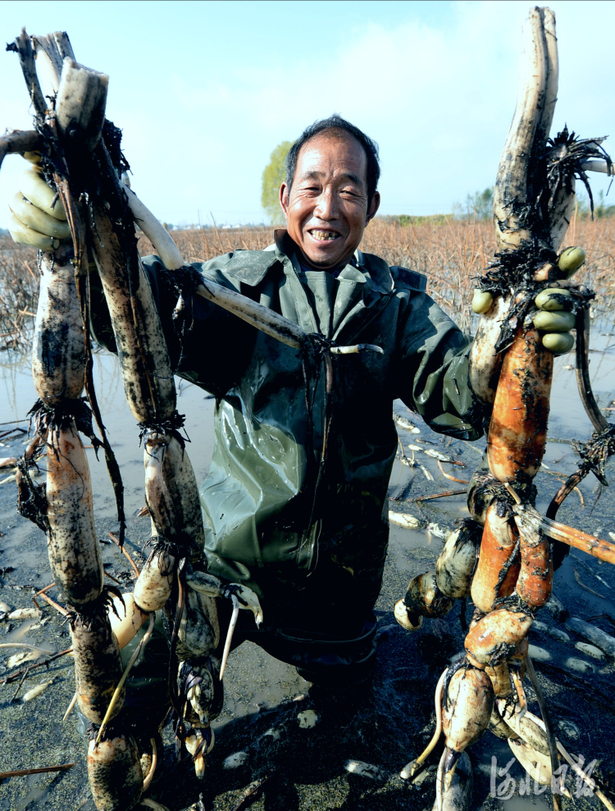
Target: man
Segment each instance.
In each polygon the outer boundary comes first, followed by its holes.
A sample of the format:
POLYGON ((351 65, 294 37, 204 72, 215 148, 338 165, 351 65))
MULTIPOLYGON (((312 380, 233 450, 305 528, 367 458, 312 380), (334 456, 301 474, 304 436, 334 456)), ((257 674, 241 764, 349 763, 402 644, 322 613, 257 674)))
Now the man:
MULTIPOLYGON (((480 437, 490 408, 476 399, 469 384, 469 341, 426 293, 424 277, 358 251, 364 230, 379 208, 377 147, 366 135, 336 114, 307 128, 288 154, 287 175, 279 194, 288 229, 275 232, 275 245, 264 251, 236 251, 198 266, 204 277, 236 290, 282 314, 315 336, 311 351, 303 354, 252 328, 210 302, 195 300, 191 327, 181 339, 171 328, 174 299, 167 291, 168 275, 156 257, 144 261, 156 296, 175 371, 216 396, 216 440, 210 472, 201 490, 209 572, 252 587, 261 599, 266 623, 260 631, 241 623, 235 639, 251 638, 279 659, 292 663, 311 682, 346 685, 366 679, 374 663, 375 618, 372 610, 379 593, 388 540, 387 487, 398 441, 392 418, 393 399, 400 398, 434 430, 469 440, 480 437), (369 345, 357 354, 330 354, 332 345, 369 345)), ((98 339, 113 350, 114 342, 102 296, 94 307, 93 329, 98 339)), ((31 233, 29 243, 49 249, 49 238, 31 233)), ((23 242, 23 227, 33 224, 25 219, 13 229, 23 242)))

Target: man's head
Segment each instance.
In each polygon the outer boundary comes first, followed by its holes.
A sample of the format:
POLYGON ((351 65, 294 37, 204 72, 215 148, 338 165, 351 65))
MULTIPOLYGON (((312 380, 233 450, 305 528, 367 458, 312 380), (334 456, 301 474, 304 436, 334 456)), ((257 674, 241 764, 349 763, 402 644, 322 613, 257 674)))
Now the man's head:
POLYGON ((376 189, 380 172, 377 145, 357 128, 339 116, 334 115, 307 128, 289 152, 287 159, 287 177, 280 189, 280 201, 286 217, 289 234, 301 250, 305 264, 319 270, 333 269, 347 263, 360 243, 365 226, 378 210, 380 196, 376 189))

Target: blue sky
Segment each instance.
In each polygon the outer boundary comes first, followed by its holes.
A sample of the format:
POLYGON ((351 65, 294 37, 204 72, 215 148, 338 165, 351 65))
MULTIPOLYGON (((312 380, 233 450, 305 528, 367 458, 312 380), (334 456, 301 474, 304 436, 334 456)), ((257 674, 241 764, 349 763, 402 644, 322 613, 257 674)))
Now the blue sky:
MULTIPOLYGON (((260 206, 260 177, 274 147, 282 140, 294 140, 306 125, 335 111, 357 124, 379 143, 382 162, 382 214, 447 212, 468 194, 493 184, 501 150, 514 111, 523 23, 532 5, 525 2, 166 2, 4 2, 0 4, 0 39, 10 43, 25 24, 28 33, 41 34, 60 29, 68 31, 78 61, 110 75, 107 116, 124 131, 124 150, 133 170, 132 187, 161 220, 179 224, 211 221, 210 211, 218 223, 261 222, 266 218, 260 206)), ((549 5, 556 12, 560 59, 560 92, 553 129, 561 129, 565 122, 585 137, 614 133, 612 33, 615 28, 615 3, 557 0, 549 5)), ((0 130, 30 127, 27 95, 15 53, 0 52, 0 130)), ((0 174, 0 228, 6 225, 6 202, 14 192, 21 159, 7 159, 0 174)), ((606 190, 606 179, 597 178, 593 187, 606 190)))

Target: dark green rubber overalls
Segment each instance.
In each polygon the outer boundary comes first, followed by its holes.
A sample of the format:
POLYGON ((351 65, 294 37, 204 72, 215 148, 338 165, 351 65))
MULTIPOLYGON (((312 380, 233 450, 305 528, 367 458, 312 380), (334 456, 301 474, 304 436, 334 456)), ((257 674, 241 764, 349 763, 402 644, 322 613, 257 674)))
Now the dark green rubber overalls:
POLYGON ((252 633, 249 619, 244 633, 277 657, 294 664, 310 677, 325 667, 328 673, 356 671, 371 660, 375 625, 372 609, 379 593, 388 540, 387 489, 398 440, 391 413, 394 399, 400 398, 434 430, 468 440, 480 436, 484 416, 468 385, 469 340, 423 290, 425 278, 403 268, 390 268, 379 257, 361 253, 337 275, 301 269, 286 231, 277 231, 275 247, 264 251, 236 251, 197 266, 202 276, 237 291, 285 316, 309 333, 317 333, 341 345, 376 344, 384 353, 366 350, 358 354, 331 355, 329 375, 317 350, 310 358, 260 332, 210 302, 195 296, 192 326, 180 342, 170 328, 173 299, 163 293, 163 269, 156 257, 146 260, 177 373, 215 395, 215 446, 209 473, 201 489, 208 568, 213 574, 249 585, 261 598, 265 619, 263 631, 252 633), (323 455, 324 425, 328 425, 326 451, 323 455))

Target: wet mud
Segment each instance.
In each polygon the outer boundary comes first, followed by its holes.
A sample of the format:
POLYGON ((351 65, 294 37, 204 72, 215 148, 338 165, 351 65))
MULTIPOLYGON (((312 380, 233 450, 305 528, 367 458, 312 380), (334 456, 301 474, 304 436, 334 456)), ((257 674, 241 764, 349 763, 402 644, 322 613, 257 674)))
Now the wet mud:
MULTIPOLYGON (((215 724, 216 746, 209 757, 204 782, 196 781, 190 761, 176 762, 170 726, 164 728, 164 758, 150 795, 172 811, 192 808, 202 795, 202 807, 211 811, 233 811, 250 807, 256 811, 382 811, 431 809, 435 798, 435 771, 442 744, 434 751, 423 774, 410 786, 399 777, 400 770, 426 747, 434 728, 433 690, 442 671, 461 649, 472 607, 458 600, 444 619, 425 620, 420 631, 410 634, 395 623, 392 609, 414 575, 433 569, 447 532, 467 514, 463 494, 419 502, 412 499, 464 488, 443 475, 436 460, 421 451, 404 451, 417 467, 396 463, 390 486, 391 509, 416 516, 420 527, 414 531, 393 526, 383 589, 378 602, 378 661, 373 683, 366 688, 331 691, 313 688, 290 667, 273 659, 249 642, 232 653, 225 678, 225 707, 215 724)), ((565 625, 569 616, 580 617, 615 636, 615 568, 573 549, 555 575, 554 593, 561 605, 542 610, 530 635, 535 667, 549 703, 557 735, 571 753, 581 756, 612 802, 615 798, 614 660, 574 646, 581 639, 565 625)), ((94 809, 86 778, 84 725, 74 712, 61 722, 75 689, 71 656, 31 670, 18 691, 19 680, 5 681, 24 664, 8 668, 8 657, 28 649, 1 647, 0 652, 0 771, 75 763, 71 770, 0 780, 0 811, 94 809), (51 682, 42 693, 28 702, 22 699, 37 684, 51 682)), ((40 530, 17 514, 15 482, 0 483, 0 601, 12 609, 33 607, 32 595, 51 582, 45 538, 40 530)), ((143 547, 149 535, 149 519, 135 516, 144 503, 142 462, 137 429, 124 403, 115 359, 97 355, 97 387, 101 409, 124 477, 128 522, 126 547, 139 565, 144 561, 143 547)), ((488 732, 468 751, 474 774, 472 809, 514 811, 553 807, 550 792, 531 782, 506 743, 488 732)), ((545 467, 537 474, 538 507, 543 512, 563 479, 577 468, 571 438, 586 440, 592 431, 579 403, 570 357, 557 360, 545 467)), ((123 591, 132 590, 132 567, 107 535, 117 530, 113 493, 101 462, 87 449, 93 482, 96 528, 105 569, 123 591)), ((601 488, 590 475, 559 509, 558 520, 609 540, 615 540, 615 512, 611 488, 601 488)), ((42 617, 15 621, 0 607, 0 644, 25 643, 56 653, 70 646, 68 623, 54 608, 41 601, 42 617)), ((211 453, 211 401, 197 388, 183 384, 177 406, 186 417, 190 456, 199 482, 205 475, 211 453)), ((416 423, 420 434, 399 428, 401 442, 442 452, 466 466, 442 463, 446 473, 467 480, 479 461, 484 444, 453 441, 432 433, 399 402, 395 411, 416 423)), ((164 643, 160 639, 134 672, 128 692, 137 727, 143 730, 161 719, 139 705, 144 692, 164 696, 164 643)), ((35 400, 27 364, 6 356, 0 370, 0 423, 22 419, 35 400)), ((615 337, 596 334, 591 373, 600 406, 611 406, 615 397, 615 337)), ((563 808, 596 809, 604 806, 569 776, 566 783, 573 799, 563 799, 563 808)), ((21 454, 27 436, 14 434, 0 448, 1 458, 21 454)), ((525 681, 531 710, 539 714, 530 685, 525 681)), ((607 466, 607 478, 615 484, 615 463, 607 466)), ((13 426, 27 428, 25 421, 0 426, 0 432, 13 426)))

